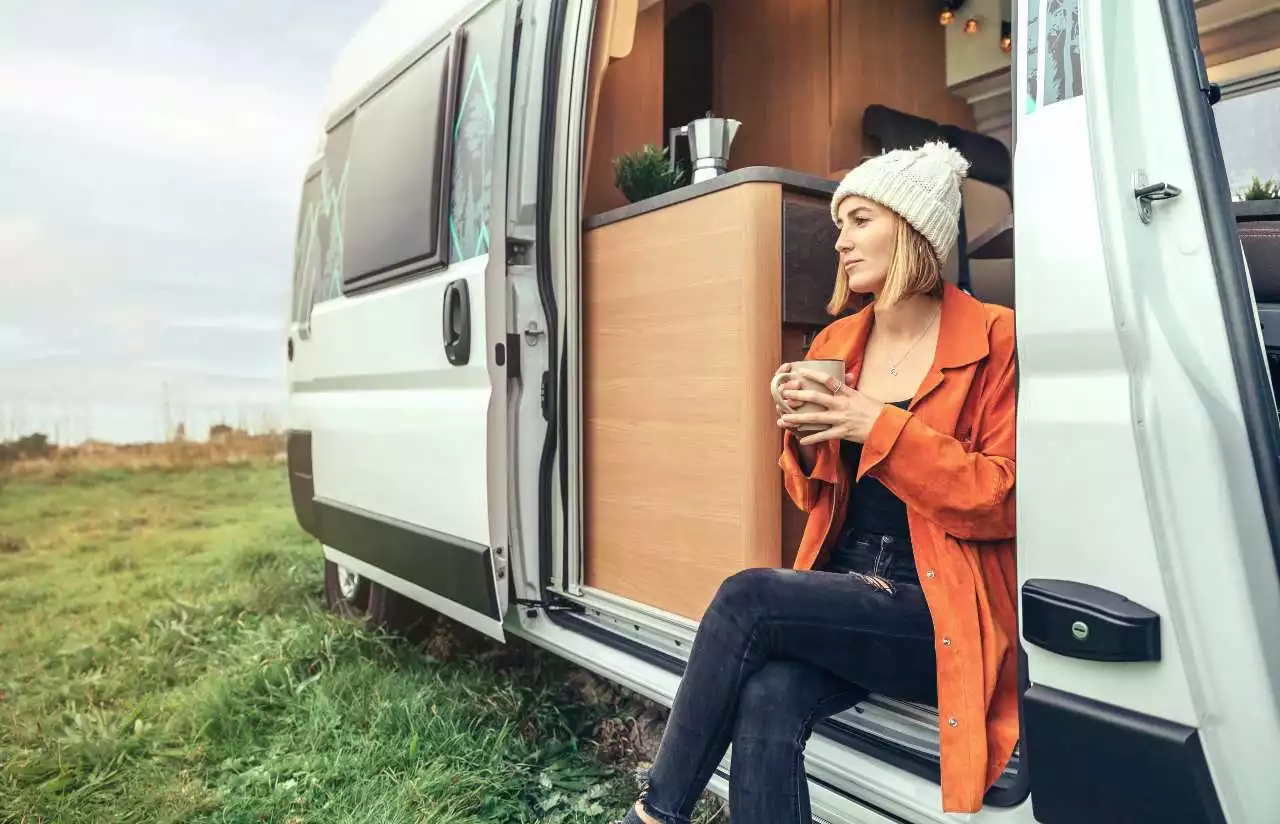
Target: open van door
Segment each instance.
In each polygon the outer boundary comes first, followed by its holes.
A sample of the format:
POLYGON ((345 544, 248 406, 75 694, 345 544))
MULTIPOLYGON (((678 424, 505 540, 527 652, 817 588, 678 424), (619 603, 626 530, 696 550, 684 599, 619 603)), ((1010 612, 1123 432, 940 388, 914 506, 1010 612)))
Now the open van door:
POLYGON ((1232 214, 1196 23, 1194 0, 1021 0, 1016 98, 1015 227, 1020 382, 1018 463, 1020 616, 1031 685, 1025 696, 1024 739, 1035 819, 1044 822, 1246 822, 1275 820, 1280 801, 1274 766, 1280 762, 1280 581, 1277 576, 1280 436, 1252 294, 1232 214))
POLYGON ((506 202, 507 132, 518 1, 487 0, 468 4, 392 2, 380 9, 341 59, 333 82, 340 91, 327 125, 323 154, 304 188, 291 368, 291 403, 298 467, 294 498, 302 520, 346 576, 361 576, 437 611, 500 639, 507 602, 507 431, 506 202))

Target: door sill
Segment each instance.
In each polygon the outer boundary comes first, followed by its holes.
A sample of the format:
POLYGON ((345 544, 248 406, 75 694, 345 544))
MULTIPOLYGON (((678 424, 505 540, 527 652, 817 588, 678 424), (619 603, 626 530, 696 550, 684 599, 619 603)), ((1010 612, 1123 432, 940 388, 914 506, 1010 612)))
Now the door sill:
MULTIPOLYGON (((937 786, 940 775, 937 708, 874 695, 852 708, 819 723, 814 729, 814 739, 820 738, 841 750, 896 767, 937 786)), ((660 668, 677 677, 682 674, 698 623, 613 594, 584 586, 579 594, 559 593, 584 609, 579 614, 550 616, 557 626, 615 647, 637 661, 660 668)), ((986 797, 989 806, 1010 807, 1019 805, 1027 797, 1025 776, 1019 776, 1020 757, 1016 753, 1008 768, 986 797)), ((833 765, 829 778, 835 786, 858 786, 854 761, 847 768, 833 765)), ((669 707, 674 697, 674 687, 669 695, 648 696, 669 707)))

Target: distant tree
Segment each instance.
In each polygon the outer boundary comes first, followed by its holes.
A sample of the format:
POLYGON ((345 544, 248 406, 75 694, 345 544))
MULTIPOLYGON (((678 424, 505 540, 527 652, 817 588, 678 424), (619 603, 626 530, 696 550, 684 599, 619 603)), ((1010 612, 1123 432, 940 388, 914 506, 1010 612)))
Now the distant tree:
POLYGON ((0 442, 0 464, 5 464, 23 460, 46 458, 52 455, 55 449, 48 436, 43 433, 31 433, 10 441, 0 442))

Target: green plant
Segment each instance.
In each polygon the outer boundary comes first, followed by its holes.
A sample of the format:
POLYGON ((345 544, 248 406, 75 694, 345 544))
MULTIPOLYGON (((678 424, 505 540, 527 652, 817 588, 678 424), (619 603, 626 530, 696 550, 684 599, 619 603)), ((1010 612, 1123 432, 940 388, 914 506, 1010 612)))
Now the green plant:
POLYGON ((615 184, 632 203, 673 190, 683 185, 685 174, 683 170, 670 164, 666 150, 649 144, 638 150, 621 155, 614 160, 615 184))
POLYGON ((1263 181, 1255 175, 1250 186, 1242 191, 1242 199, 1248 201, 1261 200, 1280 199, 1280 186, 1274 178, 1263 181))

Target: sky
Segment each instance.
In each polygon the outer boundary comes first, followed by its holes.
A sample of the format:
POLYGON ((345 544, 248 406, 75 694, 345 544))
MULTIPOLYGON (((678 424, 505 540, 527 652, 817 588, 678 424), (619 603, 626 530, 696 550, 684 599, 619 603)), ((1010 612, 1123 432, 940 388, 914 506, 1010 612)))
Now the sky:
POLYGON ((0 439, 38 430, 70 443, 89 437, 119 441, 156 439, 184 419, 192 435, 220 421, 257 428, 282 425, 292 247, 302 176, 316 144, 329 68, 343 45, 380 0, 38 0, 0 0, 0 382, 0 439))
MULTIPOLYGON (((162 438, 180 421, 195 438, 215 422, 267 429, 284 425, 286 339, 296 211, 302 176, 316 144, 329 68, 341 47, 381 0, 0 0, 0 440, 39 430, 66 443, 91 438, 126 442, 162 438)), ((1233 185, 1280 173, 1274 135, 1280 132, 1279 88, 1249 100, 1225 101, 1216 108, 1233 185)))

